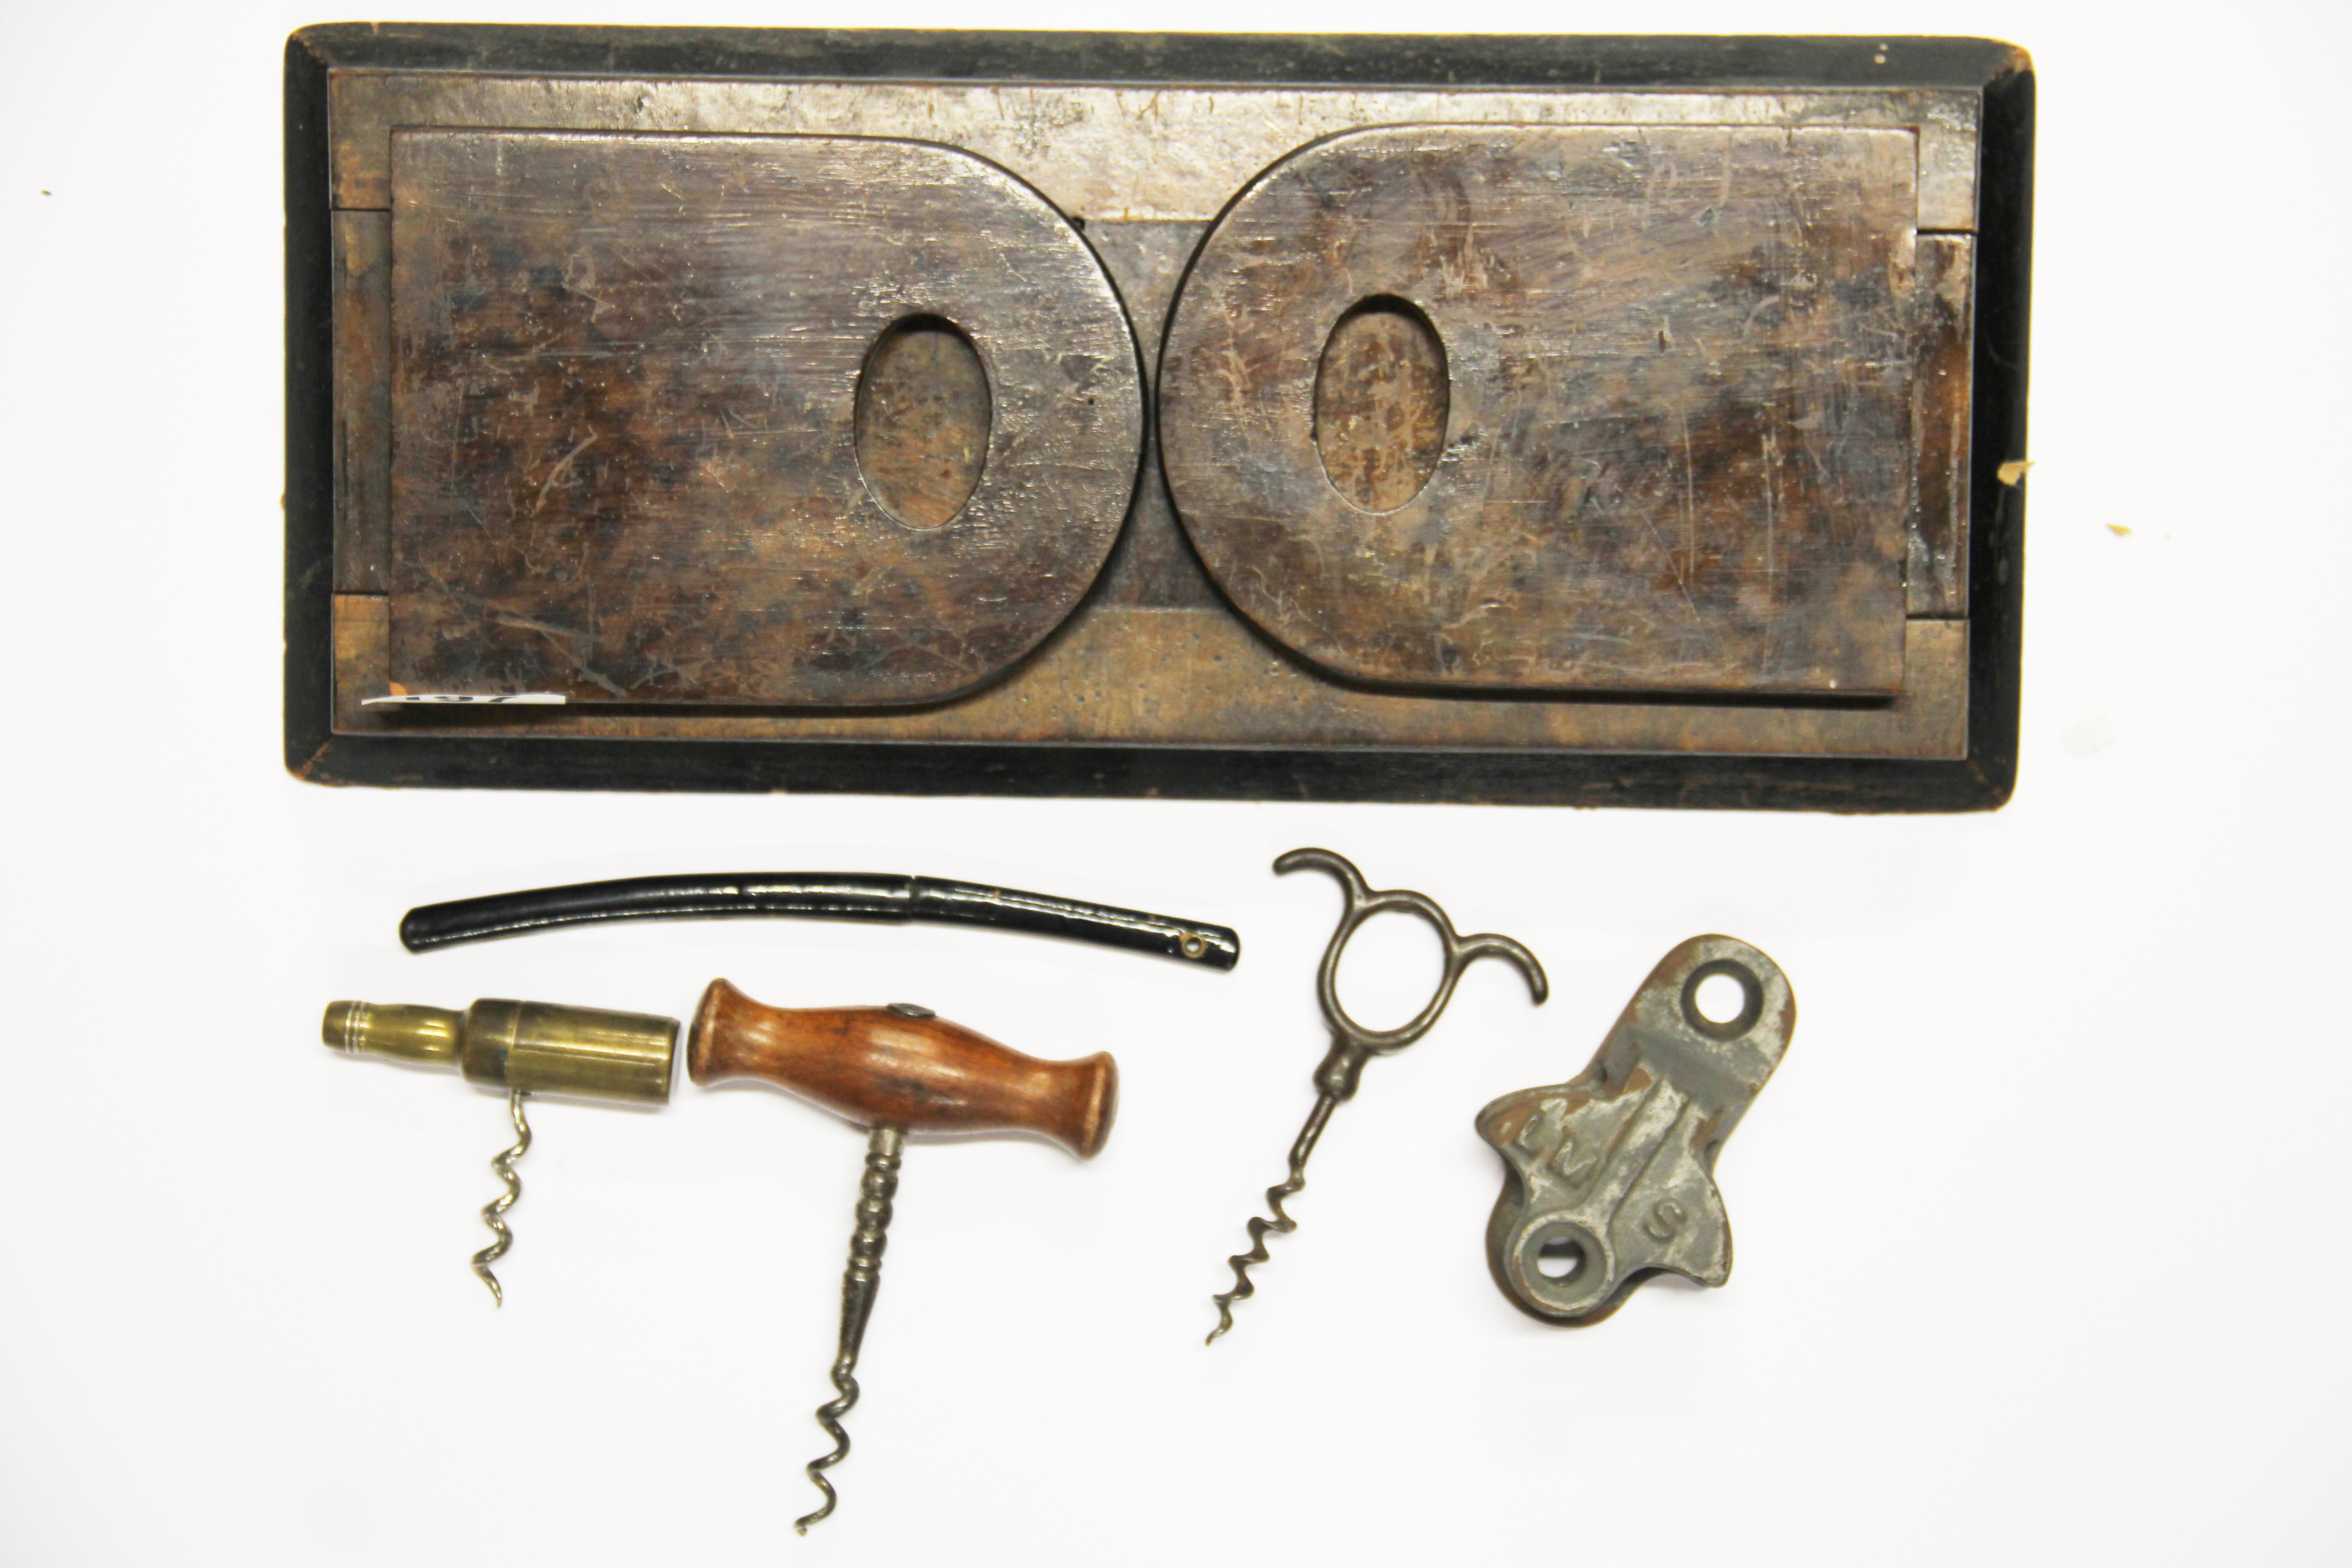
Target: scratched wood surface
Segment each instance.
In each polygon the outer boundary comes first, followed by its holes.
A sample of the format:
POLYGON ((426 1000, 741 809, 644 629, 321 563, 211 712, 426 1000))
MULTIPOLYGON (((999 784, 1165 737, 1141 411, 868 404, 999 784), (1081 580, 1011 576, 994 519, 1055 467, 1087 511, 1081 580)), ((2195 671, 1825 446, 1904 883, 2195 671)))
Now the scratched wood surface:
MULTIPOLYGON (((393 711, 361 707, 393 686, 385 486, 369 484, 365 462, 390 448, 389 267, 375 264, 363 236, 383 213, 345 210, 337 226, 361 237, 338 272, 336 433, 353 463, 339 489, 334 727, 341 731, 777 739, 1016 740, 1095 743, 1585 748, 1781 755, 1958 756, 1965 753, 1967 636, 1913 622, 1901 694, 1889 702, 1595 702, 1319 680, 1312 668, 1235 616, 1212 584, 1159 482, 1155 452, 1118 540, 1086 601, 1028 658, 983 690, 911 707, 763 705, 758 698, 678 708, 679 698, 532 710, 393 711)), ((1084 85, 629 80, 338 70, 331 91, 335 205, 346 210, 393 204, 395 125, 793 132, 835 131, 936 138, 986 153, 1085 218, 1087 235, 1148 345, 1160 330, 1192 247, 1225 198, 1272 158, 1335 129, 1408 120, 1870 127, 1916 140, 1916 223, 1961 232, 1974 227, 1977 113, 1974 93, 1895 89, 1668 93, 1210 88, 1143 92, 1084 85)), ((1918 289, 1952 308, 1918 324, 1917 474, 1910 541, 1912 616, 1965 615, 1967 280, 1937 275, 1933 250, 1969 250, 1967 232, 1921 237, 1918 289)), ((936 509, 958 487, 938 442, 903 447, 916 505, 936 509)), ((951 434, 956 393, 904 379, 951 434)))
MULTIPOLYGON (((1902 685, 1906 534, 1912 502, 1914 138, 1891 130, 1444 126, 1379 128, 1332 138, 1278 163, 1236 200, 1206 238, 1171 315, 1159 380, 1161 458, 1176 506, 1212 576, 1261 630, 1319 666, 1359 679, 1449 687, 1683 691, 1893 693, 1902 685), (1318 443, 1318 391, 1335 325, 1386 297, 1412 306, 1443 344, 1449 409, 1442 457, 1410 500, 1376 511, 1345 494, 1318 443)), ((1399 396, 1412 402, 1415 383, 1400 360, 1399 396)))
POLYGON ((1919 360, 1915 397, 1916 487, 1906 569, 1907 609, 1914 617, 1958 617, 1968 614, 1970 419, 1973 388, 1973 236, 1924 233, 1917 238, 1915 299, 1919 360))
POLYGON ((1379 689, 1329 680, 1267 642, 1223 607, 1160 608, 1096 603, 1071 618, 1012 677, 957 700, 909 710, 661 708, 615 704, 416 709, 362 706, 385 690, 384 599, 352 595, 336 599, 336 730, 353 733, 634 739, 1003 742, 1124 746, 1421 748, 1837 757, 1959 758, 1967 756, 1970 627, 1965 620, 1914 619, 1906 623, 1904 692, 1885 700, 1534 700, 1514 693, 1464 691, 1438 700, 1408 689, 1379 689))
POLYGON ((1143 421, 1136 351, 1108 278, 1077 234, 1026 185, 966 153, 911 142, 817 137, 690 137, 419 130, 395 133, 392 160, 393 454, 389 681, 415 692, 556 692, 576 701, 881 704, 936 700, 987 681, 1025 655, 1075 607, 1114 543, 1134 484, 1143 421), (906 363, 894 327, 948 322, 987 377, 976 405, 985 449, 921 458, 941 431, 973 435, 973 388, 941 402, 908 396, 888 362, 859 431, 859 383, 871 357, 906 363))
POLYGON ((1256 173, 1309 142, 1360 127, 1439 121, 1630 125, 1858 126, 1906 129, 1916 137, 1920 227, 1972 231, 1976 223, 1980 100, 1975 90, 1924 88, 1720 88, 1673 90, 1549 88, 1343 87, 1003 81, 563 77, 486 71, 339 69, 334 72, 331 198, 339 209, 383 208, 389 203, 391 129, 410 125, 712 132, 810 132, 919 137, 961 147, 1015 171, 1061 208, 1089 219, 1208 221, 1256 173))
POLYGON ((387 213, 352 212, 334 215, 331 246, 337 394, 333 434, 335 542, 333 557, 335 586, 338 594, 382 594, 389 589, 390 468, 392 423, 390 361, 390 226, 387 213))
POLYGON ((1384 297, 1356 307, 1334 326, 1319 358, 1310 405, 1312 434, 1322 466, 1333 489, 1356 510, 1384 513, 1402 508, 1424 488, 1443 456, 1450 410, 1450 384, 1443 343, 1424 316, 1402 300, 1384 297))

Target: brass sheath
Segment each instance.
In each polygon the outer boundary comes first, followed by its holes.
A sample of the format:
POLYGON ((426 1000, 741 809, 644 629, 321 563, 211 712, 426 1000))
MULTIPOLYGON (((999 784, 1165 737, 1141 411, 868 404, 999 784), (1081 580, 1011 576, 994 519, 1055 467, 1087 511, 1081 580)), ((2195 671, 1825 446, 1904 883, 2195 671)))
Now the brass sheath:
POLYGON ((660 1105, 669 1097, 679 1024, 671 1018, 570 1005, 486 998, 461 1013, 428 1007, 338 1002, 329 1005, 321 1026, 324 1042, 336 1050, 457 1068, 468 1081, 513 1092, 580 1096, 660 1105))

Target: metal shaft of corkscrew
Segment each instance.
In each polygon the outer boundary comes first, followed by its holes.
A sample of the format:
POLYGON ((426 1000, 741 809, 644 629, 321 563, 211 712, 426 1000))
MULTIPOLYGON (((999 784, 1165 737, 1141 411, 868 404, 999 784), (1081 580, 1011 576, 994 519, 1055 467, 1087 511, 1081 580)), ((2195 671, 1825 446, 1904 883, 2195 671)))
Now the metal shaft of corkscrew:
POLYGON ((1356 1095, 1364 1066, 1373 1056, 1397 1050, 1423 1037, 1443 1013, 1465 968, 1480 957, 1504 958, 1520 969, 1538 1005, 1548 997, 1548 981, 1535 955, 1513 939, 1492 933, 1459 936, 1444 910, 1423 894, 1403 889, 1372 890, 1354 864, 1328 849, 1300 847, 1275 861, 1276 873, 1309 868, 1326 870, 1340 882, 1347 904, 1318 971, 1318 999, 1332 1037, 1331 1047, 1315 1075, 1318 1100, 1290 1152, 1286 1179, 1265 1192, 1271 1216, 1253 1216, 1247 1223, 1252 1248, 1227 1259, 1236 1279, 1234 1288, 1213 1297, 1219 1321, 1204 1342, 1211 1344, 1234 1326, 1232 1305, 1255 1294, 1248 1269, 1271 1259, 1265 1240, 1269 1234, 1291 1234, 1298 1225, 1285 1210, 1284 1202, 1305 1188, 1304 1168, 1337 1106, 1356 1095), (1348 1016, 1337 995, 1337 971, 1347 942, 1366 920, 1385 910, 1412 913, 1428 921, 1438 933, 1444 953, 1444 971, 1435 993, 1416 1017, 1396 1029, 1371 1031, 1348 1016))
POLYGON ((818 1509, 795 1521, 795 1530, 804 1536, 810 1525, 827 1518, 837 1503, 836 1491, 823 1472, 847 1457, 851 1442, 839 1419, 856 1405, 860 1391, 853 1374, 876 1296, 906 1135, 898 1128, 877 1127, 871 1130, 856 1214, 856 1221, 843 1284, 843 1305, 838 1351, 830 1376, 838 1396, 817 1408, 815 1418, 835 1441, 834 1448, 806 1465, 808 1478, 824 1496, 818 1509))

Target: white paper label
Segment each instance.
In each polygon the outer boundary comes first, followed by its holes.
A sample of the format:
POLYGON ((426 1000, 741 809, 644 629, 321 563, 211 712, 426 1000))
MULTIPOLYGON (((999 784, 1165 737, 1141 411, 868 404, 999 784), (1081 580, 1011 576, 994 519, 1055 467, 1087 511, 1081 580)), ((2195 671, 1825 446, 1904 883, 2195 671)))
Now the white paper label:
POLYGON ((569 700, 563 693, 530 692, 515 694, 408 693, 363 699, 362 706, 397 705, 563 705, 569 700))

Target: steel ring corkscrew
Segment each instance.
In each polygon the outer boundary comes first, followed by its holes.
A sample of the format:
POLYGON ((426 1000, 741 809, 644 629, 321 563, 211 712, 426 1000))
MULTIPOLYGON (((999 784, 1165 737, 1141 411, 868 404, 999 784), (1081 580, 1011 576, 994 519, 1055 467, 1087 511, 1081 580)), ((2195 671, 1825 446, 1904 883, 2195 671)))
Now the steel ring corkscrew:
POLYGON ((1220 1319, 1204 1342, 1211 1343, 1233 1327, 1232 1304, 1255 1293, 1248 1271, 1253 1265, 1268 1261, 1266 1235, 1292 1233, 1297 1223, 1286 1213, 1283 1203, 1305 1188, 1304 1169, 1335 1108, 1356 1094, 1363 1067, 1374 1056, 1397 1051, 1421 1038, 1439 1020, 1467 965, 1482 957, 1505 958, 1521 969, 1538 1005, 1548 1000, 1549 984, 1539 960, 1513 938, 1489 932, 1460 936, 1444 908, 1423 893, 1403 889, 1373 890, 1352 862, 1328 848, 1304 847, 1286 852, 1273 864, 1278 875, 1308 868, 1328 871, 1341 885, 1347 903, 1318 970, 1318 1001, 1332 1037, 1331 1047, 1313 1077, 1318 1098, 1289 1153, 1286 1179, 1265 1192, 1271 1217, 1253 1216, 1248 1222, 1252 1248, 1228 1259, 1236 1281, 1233 1289, 1213 1297, 1220 1319), (1420 916, 1436 930, 1444 951, 1444 973, 1431 999, 1415 1017, 1393 1030, 1370 1030, 1351 1018, 1339 1000, 1336 975, 1349 939, 1372 915, 1402 910, 1420 916))

